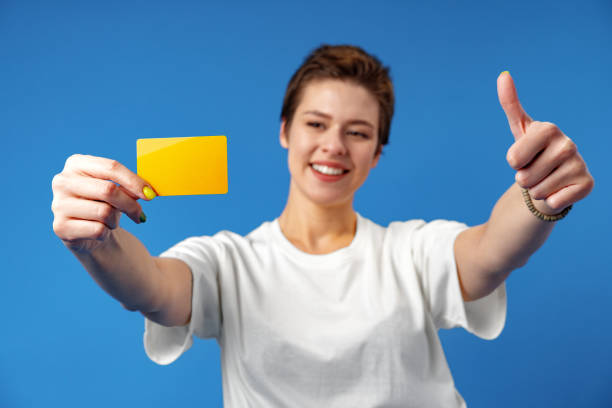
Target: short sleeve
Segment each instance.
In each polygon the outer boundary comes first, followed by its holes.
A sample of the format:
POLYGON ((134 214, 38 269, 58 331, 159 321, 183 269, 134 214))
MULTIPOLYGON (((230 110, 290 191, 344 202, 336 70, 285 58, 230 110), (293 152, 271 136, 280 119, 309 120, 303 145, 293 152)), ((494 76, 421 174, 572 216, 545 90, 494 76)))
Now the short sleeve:
POLYGON ((169 327, 161 325, 150 320, 145 317, 144 345, 146 353, 151 360, 162 365, 170 364, 191 347, 194 334, 200 338, 219 338, 221 323, 221 318, 219 288, 219 263, 221 246, 211 237, 191 237, 177 244, 158 256, 163 257, 176 258, 183 261, 189 266, 192 276, 192 312, 189 324, 184 326, 169 327))
POLYGON ((448 329, 456 327, 462 327, 472 334, 487 340, 491 340, 499 336, 505 324, 507 305, 505 283, 503 283, 487 296, 471 302, 465 302, 462 296, 454 253, 454 242, 459 233, 468 228, 465 224, 453 221, 441 220, 437 220, 423 224, 414 231, 412 253, 416 269, 420 273, 425 297, 428 302, 436 329, 448 329))

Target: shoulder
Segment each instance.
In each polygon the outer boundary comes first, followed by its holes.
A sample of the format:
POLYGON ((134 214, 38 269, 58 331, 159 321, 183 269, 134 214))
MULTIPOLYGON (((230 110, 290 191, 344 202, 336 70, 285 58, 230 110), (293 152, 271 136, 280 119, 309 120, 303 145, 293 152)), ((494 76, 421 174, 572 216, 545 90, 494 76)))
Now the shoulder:
POLYGON ((395 234, 430 233, 466 228, 467 226, 463 223, 457 221, 442 219, 437 219, 429 221, 425 221, 424 219, 412 219, 400 221, 392 221, 385 227, 365 217, 360 216, 360 221, 370 233, 379 234, 395 234))
POLYGON ((267 241, 266 237, 269 236, 270 222, 263 222, 262 224, 250 232, 244 235, 233 231, 225 230, 218 231, 213 235, 194 236, 188 237, 177 243, 167 250, 163 252, 160 256, 171 255, 179 252, 189 254, 200 257, 205 256, 220 256, 228 252, 243 251, 252 246, 254 243, 267 241))
POLYGON ((385 245, 398 246, 404 247, 407 245, 415 246, 413 245, 425 244, 430 241, 434 241, 449 237, 453 237, 460 232, 469 227, 466 224, 456 221, 441 219, 426 221, 422 219, 413 219, 401 221, 392 221, 386 227, 378 224, 366 218, 362 217, 361 222, 370 238, 385 245))
POLYGON ((422 219, 414 219, 412 220, 391 222, 388 227, 389 231, 394 234, 407 235, 420 235, 424 236, 428 235, 443 234, 450 232, 463 230, 468 227, 465 224, 457 221, 442 219, 437 219, 429 221, 426 221, 422 219))

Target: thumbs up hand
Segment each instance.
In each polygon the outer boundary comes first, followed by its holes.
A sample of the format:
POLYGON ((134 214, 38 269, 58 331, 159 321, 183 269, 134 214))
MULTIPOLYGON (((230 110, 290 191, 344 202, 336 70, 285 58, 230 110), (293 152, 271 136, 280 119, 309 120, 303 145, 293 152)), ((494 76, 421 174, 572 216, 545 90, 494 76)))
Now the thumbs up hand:
POLYGON ((511 167, 517 171, 515 178, 518 185, 528 190, 536 207, 542 212, 550 215, 560 213, 563 209, 587 196, 594 186, 594 181, 587 168, 586 164, 578 152, 575 144, 555 125, 549 122, 533 121, 521 106, 513 80, 506 70, 500 74, 497 80, 497 86, 499 101, 507 117, 515 142, 507 151, 507 160, 511 167))

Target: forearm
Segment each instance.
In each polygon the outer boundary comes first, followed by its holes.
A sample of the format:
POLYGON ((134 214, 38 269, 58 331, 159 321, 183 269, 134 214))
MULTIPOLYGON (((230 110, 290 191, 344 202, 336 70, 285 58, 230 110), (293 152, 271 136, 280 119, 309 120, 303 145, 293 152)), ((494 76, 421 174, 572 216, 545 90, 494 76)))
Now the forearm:
MULTIPOLYGON (((486 269, 495 274, 507 275, 513 270, 523 266, 534 252, 543 244, 551 232, 555 223, 542 221, 531 213, 524 201, 520 187, 515 182, 499 199, 493 209, 489 219, 484 226, 480 239, 478 253, 484 255, 487 263, 486 269)), ((541 203, 534 201, 534 205, 541 210, 545 211, 541 203)))
POLYGON ((144 312, 154 312, 158 301, 157 297, 160 278, 160 273, 152 257, 142 243, 134 236, 119 226, 113 231, 104 244, 92 251, 72 251, 92 277, 105 291, 120 302, 127 310, 138 310, 144 312))
POLYGON ((484 224, 470 228, 460 233, 455 241, 454 249, 459 279, 464 300, 476 300, 490 293, 502 283, 511 271, 524 265, 535 251, 544 243, 554 226, 554 222, 543 221, 530 212, 523 199, 521 187, 528 189, 534 205, 539 212, 548 215, 560 214, 568 207, 588 195, 593 187, 594 181, 575 145, 557 126, 549 122, 533 121, 522 108, 511 76, 505 72, 499 75, 497 83, 500 103, 506 114, 515 142, 508 150, 506 157, 511 167, 517 171, 515 178, 519 184, 513 184, 496 203, 488 221, 484 224))

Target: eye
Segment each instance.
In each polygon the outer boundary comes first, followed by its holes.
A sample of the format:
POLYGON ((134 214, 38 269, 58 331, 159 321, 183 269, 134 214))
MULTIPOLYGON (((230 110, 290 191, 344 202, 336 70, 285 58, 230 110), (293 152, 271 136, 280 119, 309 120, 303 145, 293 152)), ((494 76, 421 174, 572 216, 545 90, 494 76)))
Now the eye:
POLYGON ((367 139, 369 138, 369 136, 368 134, 356 131, 349 131, 348 133, 352 135, 358 136, 362 138, 367 139))
POLYGON ((319 122, 307 122, 307 125, 315 128, 319 128, 323 127, 323 124, 319 122))

